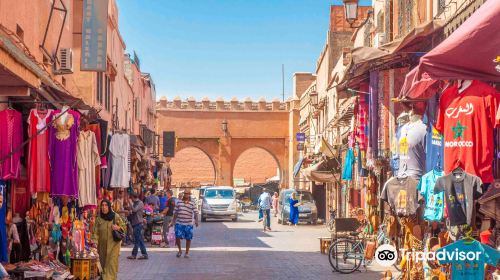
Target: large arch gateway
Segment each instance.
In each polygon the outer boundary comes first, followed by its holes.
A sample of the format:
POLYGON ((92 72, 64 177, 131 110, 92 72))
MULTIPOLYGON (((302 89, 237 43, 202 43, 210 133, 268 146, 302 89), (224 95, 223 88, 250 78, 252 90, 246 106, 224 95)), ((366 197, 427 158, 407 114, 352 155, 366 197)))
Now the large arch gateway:
MULTIPOLYGON (((277 100, 270 102, 263 100, 254 103, 248 99, 243 102, 234 99, 228 103, 221 100, 213 102, 205 99, 199 103, 192 98, 184 102, 177 98, 169 102, 164 97, 157 105, 158 121, 157 126, 159 135, 164 131, 174 131, 176 137, 175 152, 191 147, 197 148, 207 155, 215 168, 215 185, 233 185, 233 171, 238 159, 244 152, 253 148, 259 148, 265 150, 275 159, 279 169, 281 186, 288 187, 289 167, 289 143, 294 140, 289 138, 289 112, 288 103, 283 103, 277 100)), ((174 176, 177 170, 173 170, 174 176)), ((276 169, 271 172, 276 173, 276 169)))

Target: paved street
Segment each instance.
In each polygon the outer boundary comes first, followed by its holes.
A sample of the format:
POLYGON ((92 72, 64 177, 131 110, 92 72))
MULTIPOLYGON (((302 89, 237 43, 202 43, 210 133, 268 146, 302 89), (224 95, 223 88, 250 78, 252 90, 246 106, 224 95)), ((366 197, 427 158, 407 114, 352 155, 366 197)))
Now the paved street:
POLYGON ((266 233, 262 232, 260 223, 255 223, 256 213, 251 213, 240 216, 239 222, 210 222, 204 223, 196 230, 190 259, 175 258, 176 249, 167 249, 159 248, 149 249, 150 259, 147 261, 127 260, 126 256, 130 254, 131 248, 122 248, 120 259, 119 280, 173 279, 318 279, 375 279, 382 278, 381 268, 369 267, 369 272, 358 272, 348 275, 332 273, 327 257, 319 253, 319 242, 317 237, 329 235, 324 226, 310 226, 304 225, 293 227, 279 225, 273 219, 272 232, 266 233))

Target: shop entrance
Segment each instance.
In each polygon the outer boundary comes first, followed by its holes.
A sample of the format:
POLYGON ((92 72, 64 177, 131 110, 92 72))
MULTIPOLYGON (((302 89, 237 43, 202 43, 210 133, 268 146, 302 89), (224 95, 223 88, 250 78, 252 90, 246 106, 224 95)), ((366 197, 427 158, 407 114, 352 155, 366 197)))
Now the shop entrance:
POLYGON ((325 183, 321 184, 317 184, 313 183, 312 192, 313 197, 316 203, 316 204, 318 211, 318 218, 325 220, 326 218, 326 209, 327 205, 326 200, 326 188, 325 183))

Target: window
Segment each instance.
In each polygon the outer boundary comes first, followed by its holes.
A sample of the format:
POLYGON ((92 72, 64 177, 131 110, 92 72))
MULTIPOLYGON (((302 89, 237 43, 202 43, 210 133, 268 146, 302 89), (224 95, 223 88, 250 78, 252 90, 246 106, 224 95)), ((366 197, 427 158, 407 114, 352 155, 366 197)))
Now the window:
POLYGON ((103 73, 99 72, 97 72, 97 80, 96 89, 97 93, 96 94, 97 98, 97 102, 101 104, 103 103, 103 73))
POLYGON ((105 109, 108 111, 112 110, 111 109, 111 80, 109 76, 107 74, 105 77, 105 109))

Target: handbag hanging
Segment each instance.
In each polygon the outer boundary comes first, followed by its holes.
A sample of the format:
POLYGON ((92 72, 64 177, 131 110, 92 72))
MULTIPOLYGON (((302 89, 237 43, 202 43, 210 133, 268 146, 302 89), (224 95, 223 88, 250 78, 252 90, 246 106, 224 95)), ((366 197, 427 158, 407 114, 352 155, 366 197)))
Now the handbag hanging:
MULTIPOLYGON (((123 230, 114 230, 113 228, 112 233, 112 235, 115 242, 119 242, 123 240, 125 238, 125 234, 123 230)), ((113 221, 113 225, 116 225, 115 219, 116 219, 116 216, 115 218, 113 221)))

